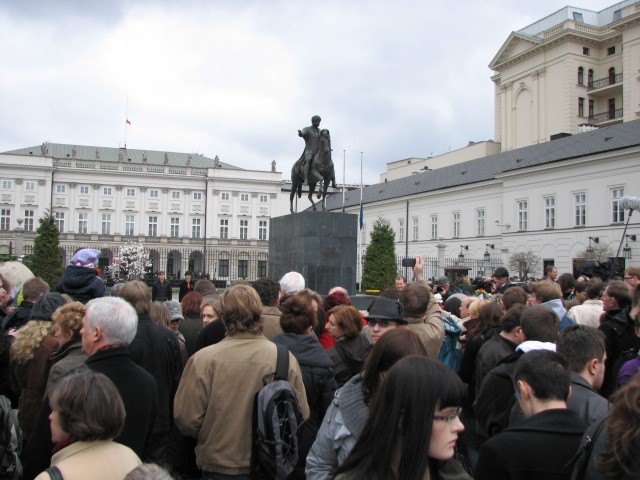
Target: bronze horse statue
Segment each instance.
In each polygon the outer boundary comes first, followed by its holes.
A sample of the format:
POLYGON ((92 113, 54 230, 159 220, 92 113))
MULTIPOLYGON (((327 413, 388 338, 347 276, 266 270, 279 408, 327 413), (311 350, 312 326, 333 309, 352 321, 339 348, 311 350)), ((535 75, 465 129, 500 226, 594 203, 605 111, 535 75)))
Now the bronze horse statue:
MULTIPOLYGON (((313 197, 317 184, 322 183, 317 193, 317 198, 320 199, 322 210, 326 211, 325 201, 330 182, 333 188, 337 188, 335 182, 335 175, 334 166, 331 156, 331 143, 329 131, 325 129, 321 130, 318 149, 311 159, 312 164, 308 174, 307 184, 309 188, 309 192, 308 197, 312 205, 313 211, 317 210, 313 197)), ((302 158, 293 165, 291 173, 292 185, 292 190, 290 196, 290 212, 294 214, 294 208, 293 201, 296 194, 300 199, 302 192, 302 187, 305 182, 306 160, 302 158)))

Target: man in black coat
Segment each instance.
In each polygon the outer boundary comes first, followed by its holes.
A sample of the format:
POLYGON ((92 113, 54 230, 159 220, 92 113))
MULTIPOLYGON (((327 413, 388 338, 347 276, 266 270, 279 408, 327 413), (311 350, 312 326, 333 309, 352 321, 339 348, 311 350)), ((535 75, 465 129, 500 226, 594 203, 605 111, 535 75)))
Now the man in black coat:
MULTIPOLYGON (((150 451, 152 437, 158 406, 157 384, 153 377, 141 367, 132 361, 127 348, 136 334, 138 320, 134 309, 124 300, 114 297, 105 297, 89 301, 81 330, 83 351, 89 356, 85 363, 88 368, 105 375, 114 383, 123 400, 126 416, 122 433, 114 440, 129 447, 144 461, 155 461, 150 451)), ((36 423, 23 452, 24 475, 23 480, 31 480, 50 465, 53 446, 48 418, 51 412, 49 401, 45 399, 36 423)))
POLYGON ((40 277, 36 277, 30 279, 25 282, 22 288, 23 302, 3 319, 2 325, 2 329, 5 333, 10 330, 19 329, 27 323, 30 319, 32 309, 35 302, 40 296, 50 292, 50 286, 40 277))
POLYGON ((139 280, 126 282, 120 290, 120 297, 130 303, 134 308, 138 316, 137 331, 133 340, 129 346, 129 350, 132 360, 143 368, 155 378, 158 390, 158 408, 151 448, 151 455, 155 463, 164 464, 166 457, 167 438, 173 423, 173 401, 182 372, 182 360, 176 335, 168 329, 157 324, 150 318, 149 314, 151 303, 151 296, 147 285, 139 280))
POLYGON ((503 430, 509 425, 522 418, 522 413, 514 397, 514 389, 513 374, 516 362, 524 353, 532 350, 549 349, 555 350, 555 344, 558 334, 558 318, 552 310, 542 305, 537 305, 525 309, 520 317, 520 323, 524 340, 516 349, 514 353, 501 360, 497 366, 490 371, 483 380, 478 394, 474 402, 473 407, 477 422, 477 433, 481 443, 503 430))
POLYGON ((632 301, 631 287, 627 283, 620 281, 611 281, 606 288, 602 296, 603 308, 606 315, 598 329, 605 334, 606 359, 605 364, 605 376, 601 394, 607 398, 614 391, 618 372, 623 363, 636 357, 640 346, 640 339, 636 333, 634 322, 629 313, 632 301))
POLYGON ((514 377, 520 406, 526 418, 487 441, 481 448, 474 476, 475 480, 520 479, 567 479, 571 477, 570 461, 578 449, 586 424, 572 411, 566 409, 566 403, 570 390, 570 376, 567 363, 561 355, 553 351, 537 350, 525 354, 518 360, 514 373, 514 377))
POLYGON ((153 284, 152 288, 151 297, 152 301, 161 301, 163 302, 172 300, 172 289, 171 282, 167 280, 164 271, 159 271, 157 281, 153 284))

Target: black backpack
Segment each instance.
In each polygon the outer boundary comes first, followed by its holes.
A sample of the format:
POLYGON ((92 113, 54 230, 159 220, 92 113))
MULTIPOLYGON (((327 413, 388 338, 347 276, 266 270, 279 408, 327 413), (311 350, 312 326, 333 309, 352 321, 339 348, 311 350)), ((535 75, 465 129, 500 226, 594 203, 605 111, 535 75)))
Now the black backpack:
POLYGON ((263 377, 263 388, 254 396, 253 415, 251 469, 251 478, 255 480, 260 479, 267 479, 284 480, 293 470, 297 463, 299 450, 298 441, 298 432, 302 418, 297 399, 291 385, 288 380, 289 360, 289 352, 284 345, 277 344, 277 357, 276 372, 263 377))

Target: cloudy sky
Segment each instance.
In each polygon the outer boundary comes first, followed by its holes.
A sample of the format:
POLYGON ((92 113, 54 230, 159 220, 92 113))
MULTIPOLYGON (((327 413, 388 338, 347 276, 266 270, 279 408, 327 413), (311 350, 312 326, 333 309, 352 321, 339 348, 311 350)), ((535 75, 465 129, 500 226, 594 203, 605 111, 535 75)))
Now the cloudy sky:
MULTIPOLYGON (((1 0, 0 9, 0 152, 40 144, 45 142, 117 147, 124 143, 126 109, 132 125, 127 129, 128 148, 199 153, 245 168, 268 170, 273 159, 286 180, 304 145, 296 130, 310 124, 310 117, 318 113, 331 133, 338 180, 342 182, 342 159, 346 155, 346 182, 360 183, 360 151, 364 158, 364 182, 376 183, 387 162, 415 156, 429 156, 464 147, 468 142, 494 138, 492 73, 487 66, 511 31, 520 29, 568 4, 566 0, 527 2, 520 0, 420 0, 372 1, 189 0, 173 1, 117 0, 1 0)), ((575 0, 574 5, 600 11, 616 2, 609 0, 575 0)))

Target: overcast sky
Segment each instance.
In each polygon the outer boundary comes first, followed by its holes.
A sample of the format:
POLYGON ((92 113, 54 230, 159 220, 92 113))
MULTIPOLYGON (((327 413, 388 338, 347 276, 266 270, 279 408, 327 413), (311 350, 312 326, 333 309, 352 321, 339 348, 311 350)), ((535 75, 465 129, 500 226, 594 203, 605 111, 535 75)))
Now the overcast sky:
MULTIPOLYGON (((338 182, 342 181, 343 150, 347 158, 346 183, 360 183, 360 151, 364 158, 364 183, 376 183, 389 161, 435 155, 494 137, 493 85, 488 64, 512 31, 521 29, 568 4, 566 0, 527 2, 520 0, 307 1, 251 0, 110 1, 92 0, 56 1, 0 0, 0 152, 40 144, 44 142, 117 147, 124 143, 126 106, 131 124, 127 131, 128 148, 198 153, 245 168, 268 170, 273 159, 286 180, 304 145, 296 130, 309 125, 311 115, 320 114, 323 128, 330 129, 338 182)), ((575 0, 574 5, 599 11, 615 3, 611 0, 575 0)))

